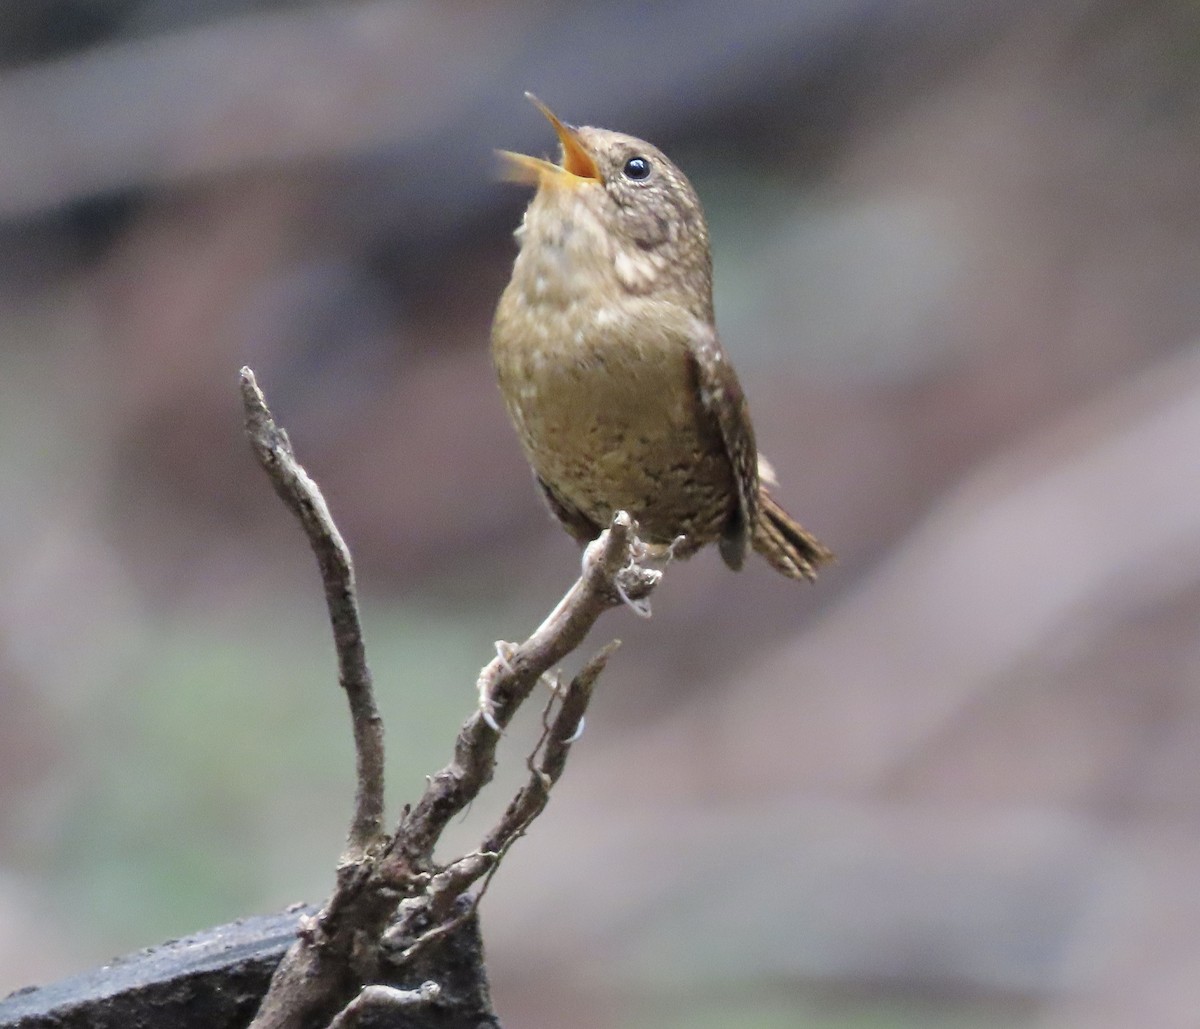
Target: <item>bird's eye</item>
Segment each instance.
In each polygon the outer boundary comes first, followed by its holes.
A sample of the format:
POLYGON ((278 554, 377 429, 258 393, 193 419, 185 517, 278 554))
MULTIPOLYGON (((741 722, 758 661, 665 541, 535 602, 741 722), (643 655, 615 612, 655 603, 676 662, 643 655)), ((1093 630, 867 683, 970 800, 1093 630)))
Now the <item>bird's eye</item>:
POLYGON ((628 159, 625 164, 623 169, 623 173, 626 178, 637 181, 643 180, 649 177, 651 170, 651 165, 649 160, 641 156, 635 156, 628 159))

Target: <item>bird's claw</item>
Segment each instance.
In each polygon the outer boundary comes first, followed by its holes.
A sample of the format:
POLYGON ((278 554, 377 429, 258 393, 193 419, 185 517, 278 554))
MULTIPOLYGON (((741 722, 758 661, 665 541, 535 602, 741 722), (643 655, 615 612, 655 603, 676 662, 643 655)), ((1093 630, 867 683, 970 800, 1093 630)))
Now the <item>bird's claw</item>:
MULTIPOLYGON (((480 716, 485 723, 498 734, 502 734, 502 729, 494 715, 495 706, 491 696, 490 679, 485 675, 480 677, 479 688, 479 701, 478 706, 480 716)), ((494 644, 498 661, 504 672, 511 676, 516 674, 512 661, 517 648, 514 644, 498 639, 494 644)))
POLYGON ((494 706, 491 701, 490 697, 485 697, 481 696, 479 706, 479 714, 484 723, 498 735, 502 735, 503 730, 497 721, 494 715, 494 706))
POLYGON ((496 640, 494 644, 497 657, 504 671, 511 675, 515 675, 515 670, 511 662, 518 646, 503 640, 496 640))
POLYGON ((662 577, 662 570, 644 564, 650 557, 650 550, 646 544, 641 544, 636 552, 631 554, 628 562, 616 574, 613 579, 613 586, 621 601, 640 617, 649 618, 652 614, 649 594, 662 577))
MULTIPOLYGON (((662 573, 649 569, 643 569, 631 561, 629 565, 620 571, 614 579, 614 587, 621 601, 639 617, 649 619, 652 615, 652 609, 648 596, 636 597, 631 595, 623 580, 631 577, 625 573, 639 571, 646 575, 654 574, 656 580, 662 573)), ((645 581, 641 577, 632 584, 641 591, 645 590, 645 581)))

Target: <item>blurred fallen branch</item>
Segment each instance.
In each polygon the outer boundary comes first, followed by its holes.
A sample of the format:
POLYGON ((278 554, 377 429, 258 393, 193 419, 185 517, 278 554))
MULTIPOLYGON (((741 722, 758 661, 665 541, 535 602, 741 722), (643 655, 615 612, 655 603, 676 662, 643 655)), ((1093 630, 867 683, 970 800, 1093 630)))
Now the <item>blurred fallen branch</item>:
POLYGON ((607 530, 585 550, 582 575, 538 629, 520 645, 497 644, 497 656, 480 673, 480 708, 461 726, 450 765, 430 778, 421 799, 405 813, 392 836, 380 830, 383 800, 383 739, 362 641, 350 555, 315 484, 295 460, 287 434, 276 426, 250 369, 242 369, 241 386, 248 438, 278 493, 303 526, 320 565, 339 661, 340 679, 350 703, 357 749, 358 789, 348 848, 339 865, 335 890, 316 915, 303 920, 295 943, 281 961, 253 1024, 258 1029, 355 1024, 366 1008, 431 1004, 454 1011, 454 1024, 494 1024, 476 935, 475 906, 506 852, 543 810, 581 726, 593 686, 615 644, 608 645, 590 659, 566 687, 556 687, 557 714, 544 720, 544 731, 529 758, 530 777, 477 851, 439 865, 432 853, 446 825, 472 801, 492 778, 499 732, 546 674, 582 641, 598 617, 610 607, 647 598, 662 574, 636 564, 641 550, 631 518, 619 512, 607 530))
POLYGON ((311 909, 291 908, 279 913, 249 917, 135 952, 62 980, 21 990, 0 999, 0 1026, 4 1029, 104 1029, 108 1027, 141 1026, 151 1029, 242 1029, 249 1023, 277 965, 295 937, 298 919, 312 913, 311 909))
POLYGON ((0 73, 0 217, 29 214, 107 192, 173 184, 298 162, 345 161, 384 151, 404 174, 389 174, 383 211, 419 218, 434 189, 456 217, 470 216, 473 200, 497 196, 483 173, 497 116, 511 111, 516 134, 503 137, 513 147, 542 145, 540 131, 514 100, 534 86, 563 106, 604 124, 628 124, 634 110, 658 120, 646 133, 742 99, 763 81, 804 70, 818 75, 850 44, 873 31, 892 48, 905 39, 935 32, 938 46, 923 51, 944 54, 960 39, 984 38, 1002 14, 1029 3, 1021 0, 949 10, 928 0, 892 4, 885 19, 864 0, 834 6, 756 3, 735 8, 708 0, 690 0, 649 10, 642 4, 478 5, 467 18, 453 5, 367 0, 356 3, 314 3, 222 19, 181 31, 106 43, 83 52, 0 73), (603 39, 619 60, 597 60, 582 77, 570 55, 592 50, 603 39), (463 160, 446 159, 457 146, 463 160))

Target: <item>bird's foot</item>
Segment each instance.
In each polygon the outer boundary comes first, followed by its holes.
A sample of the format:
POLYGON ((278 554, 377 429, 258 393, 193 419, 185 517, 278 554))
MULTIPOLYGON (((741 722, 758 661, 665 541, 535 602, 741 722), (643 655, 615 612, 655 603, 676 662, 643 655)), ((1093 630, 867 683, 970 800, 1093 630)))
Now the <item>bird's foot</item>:
MULTIPOLYGON (((495 717, 495 704, 492 696, 491 679, 486 675, 481 675, 479 682, 479 692, 478 707, 480 715, 484 722, 498 734, 503 731, 495 717)), ((503 671, 512 677, 516 674, 512 661, 517 649, 516 645, 502 640, 498 640, 494 642, 496 657, 503 671)))
POLYGON ((502 640, 496 640, 494 644, 497 657, 504 671, 511 675, 515 675, 515 669, 512 663, 512 659, 516 652, 517 648, 515 644, 502 640))
POLYGON ((628 562, 616 574, 613 581, 614 587, 620 600, 638 616, 644 618, 651 618, 652 612, 649 595, 663 576, 662 568, 653 566, 660 563, 660 559, 652 555, 651 548, 655 546, 638 541, 637 545, 631 552, 628 562))
POLYGON ((689 544, 688 537, 684 534, 680 534, 675 537, 666 549, 664 562, 664 566, 677 559, 687 555, 681 552, 689 544))
POLYGON ((695 549, 686 535, 680 533, 669 544, 651 543, 638 540, 635 555, 638 562, 643 565, 658 569, 664 569, 675 560, 681 560, 691 555, 695 549))
POLYGON ((640 617, 651 618, 652 612, 645 578, 653 575, 655 583, 661 576, 661 571, 642 567, 631 560, 629 564, 618 572, 614 579, 615 589, 622 603, 640 617))
MULTIPOLYGON (((502 729, 495 717, 495 704, 492 694, 491 679, 485 675, 480 678, 478 707, 480 715, 484 722, 498 734, 502 733, 502 729)), ((494 644, 497 659, 503 672, 512 677, 518 675, 513 661, 519 646, 506 641, 498 640, 494 644)), ((558 671, 551 673, 546 673, 539 677, 539 682, 544 685, 556 696, 561 697, 565 691, 558 671)), ((582 732, 582 724, 576 732, 569 742, 573 742, 582 732)))

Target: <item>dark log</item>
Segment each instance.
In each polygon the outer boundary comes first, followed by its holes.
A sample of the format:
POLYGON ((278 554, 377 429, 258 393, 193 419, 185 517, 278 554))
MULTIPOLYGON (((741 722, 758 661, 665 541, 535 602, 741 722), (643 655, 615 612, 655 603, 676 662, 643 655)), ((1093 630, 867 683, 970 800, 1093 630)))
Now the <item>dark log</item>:
POLYGON ((300 916, 314 913, 312 908, 300 907, 276 914, 250 917, 117 958, 111 963, 48 985, 20 990, 0 1001, 0 1028, 25 1029, 131 1029, 169 1026, 173 1029, 221 1029, 247 1025, 258 1007, 274 969, 293 940, 300 916))
MULTIPOLYGON (((54 983, 22 989, 0 1000, 0 1029, 244 1029, 255 1015, 276 966, 294 940, 300 917, 315 915, 316 907, 298 906, 281 913, 250 917, 117 958, 111 963, 54 983)), ((405 969, 406 980, 390 979, 385 966, 379 979, 386 984, 412 989, 429 979, 441 987, 437 1002, 404 1014, 369 1015, 359 1023, 364 1026, 388 1026, 397 1029, 476 1029, 496 1024, 490 1010, 477 920, 470 917, 405 969)))

